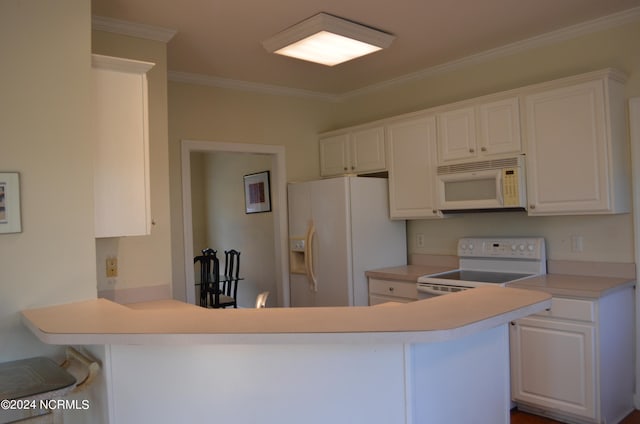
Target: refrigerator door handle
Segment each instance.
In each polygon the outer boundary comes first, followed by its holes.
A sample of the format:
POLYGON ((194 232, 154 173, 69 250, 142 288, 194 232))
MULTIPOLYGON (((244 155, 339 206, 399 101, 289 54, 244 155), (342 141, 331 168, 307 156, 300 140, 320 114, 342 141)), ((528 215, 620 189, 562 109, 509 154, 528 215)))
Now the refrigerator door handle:
POLYGON ((317 279, 314 272, 313 253, 313 240, 315 236, 315 227, 313 221, 310 221, 309 224, 306 237, 305 268, 310 288, 313 292, 317 292, 317 279))

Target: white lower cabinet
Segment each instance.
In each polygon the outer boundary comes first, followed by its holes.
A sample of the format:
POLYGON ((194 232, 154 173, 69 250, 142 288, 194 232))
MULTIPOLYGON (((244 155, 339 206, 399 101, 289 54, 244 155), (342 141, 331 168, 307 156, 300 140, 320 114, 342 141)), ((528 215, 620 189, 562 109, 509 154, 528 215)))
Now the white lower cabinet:
POLYGON ((375 305, 390 302, 407 303, 417 300, 417 283, 409 281, 387 280, 373 278, 369 278, 369 305, 375 305))
POLYGON ((579 423, 611 423, 618 422, 633 409, 633 289, 628 289, 598 300, 559 298, 554 297, 550 311, 512 322, 510 331, 512 398, 520 408, 535 413, 559 418, 566 422, 579 423))

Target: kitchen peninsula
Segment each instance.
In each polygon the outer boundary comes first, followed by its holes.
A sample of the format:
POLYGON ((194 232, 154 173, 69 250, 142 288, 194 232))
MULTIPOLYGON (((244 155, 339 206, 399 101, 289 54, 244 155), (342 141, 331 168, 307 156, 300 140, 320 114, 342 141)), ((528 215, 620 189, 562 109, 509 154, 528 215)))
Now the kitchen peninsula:
POLYGON ((50 344, 105 345, 103 364, 110 423, 157 422, 204 422, 215 416, 219 421, 281 423, 409 423, 442 422, 508 423, 510 402, 508 322, 549 308, 552 296, 538 291, 507 288, 484 287, 478 289, 407 304, 387 304, 371 307, 285 308, 209 310, 171 300, 133 305, 121 305, 100 299, 22 311, 23 323, 42 341, 50 344))

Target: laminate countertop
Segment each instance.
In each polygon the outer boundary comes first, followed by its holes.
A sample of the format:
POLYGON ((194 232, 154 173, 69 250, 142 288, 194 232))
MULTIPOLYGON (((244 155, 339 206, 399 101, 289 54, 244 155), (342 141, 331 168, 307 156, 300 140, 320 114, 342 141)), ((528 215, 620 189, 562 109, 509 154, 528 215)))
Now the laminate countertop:
POLYGON ((241 309, 207 309, 176 301, 152 302, 129 306, 118 304, 105 299, 97 299, 21 311, 23 323, 42 341, 51 344, 89 345, 94 344, 229 344, 252 343, 407 343, 445 341, 467 336, 543 310, 551 305, 551 295, 542 292, 512 288, 483 287, 477 289, 410 303, 385 306, 241 309))
POLYGON ((421 276, 425 275, 434 274, 451 270, 455 268, 447 266, 405 265, 401 266, 366 271, 365 275, 370 278, 404 281, 417 283, 417 279, 421 276))
MULTIPOLYGON (((635 284, 635 280, 630 278, 605 276, 601 275, 597 276, 552 273, 520 280, 509 284, 509 288, 517 288, 541 291, 556 296, 596 299, 615 291, 635 284)), ((367 271, 366 276, 372 278, 413 282, 417 282, 417 278, 423 275, 433 274, 453 269, 451 267, 439 266, 407 265, 367 271)))
POLYGON ((597 299, 617 290, 635 285, 635 280, 626 278, 558 274, 547 274, 542 276, 532 277, 509 284, 510 288, 519 288, 533 290, 537 290, 548 293, 554 296, 597 299))

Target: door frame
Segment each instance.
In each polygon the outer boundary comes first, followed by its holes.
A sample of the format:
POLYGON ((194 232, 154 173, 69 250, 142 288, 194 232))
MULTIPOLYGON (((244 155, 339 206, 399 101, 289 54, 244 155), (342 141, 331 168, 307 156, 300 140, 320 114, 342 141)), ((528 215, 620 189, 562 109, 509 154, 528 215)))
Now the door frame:
POLYGON ((286 177, 285 150, 284 146, 192 140, 181 140, 182 201, 185 275, 185 294, 187 303, 196 304, 195 291, 193 287, 194 276, 193 259, 194 255, 193 247, 192 206, 191 179, 191 152, 213 153, 218 152, 256 154, 263 154, 271 157, 271 176, 272 208, 274 231, 274 254, 276 262, 275 268, 277 284, 277 299, 280 306, 290 306, 289 283, 289 259, 287 254, 288 248, 288 220, 286 190, 286 177))
MULTIPOLYGON (((634 242, 637 279, 640 282, 640 183, 640 97, 634 97, 629 99, 629 132, 631 154, 632 174, 631 178, 633 198, 633 206, 634 242)), ((635 372, 636 380, 636 390, 634 396, 634 405, 636 409, 640 409, 640 314, 636 313, 636 321, 635 326, 636 330, 636 368, 635 372)), ((636 311, 640 306, 640 290, 635 290, 636 300, 636 311)))

